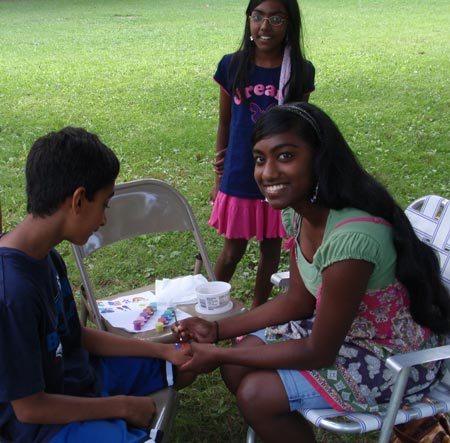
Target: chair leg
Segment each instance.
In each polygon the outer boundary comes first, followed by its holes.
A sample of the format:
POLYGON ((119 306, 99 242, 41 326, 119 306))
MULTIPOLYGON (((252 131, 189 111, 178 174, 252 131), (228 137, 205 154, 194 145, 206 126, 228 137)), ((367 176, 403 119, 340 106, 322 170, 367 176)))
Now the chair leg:
POLYGON ((177 391, 172 387, 168 387, 150 394, 150 395, 155 401, 157 408, 157 413, 154 419, 153 431, 160 433, 158 443, 169 443, 170 439, 169 435, 174 423, 176 413, 179 401, 177 391))
POLYGON ((384 420, 379 437, 378 443, 388 443, 394 426, 397 413, 401 403, 408 379, 411 367, 408 367, 403 369, 399 372, 397 380, 386 414, 385 420, 384 420))
POLYGON ((89 315, 87 305, 86 307, 87 301, 85 292, 83 284, 80 288, 81 303, 80 314, 79 313, 80 318, 80 322, 82 326, 86 326, 87 324, 87 320, 89 315))
POLYGON ((203 264, 203 262, 202 257, 200 253, 197 253, 195 257, 195 263, 194 270, 194 274, 200 274, 203 264))
POLYGON ((253 429, 249 426, 247 431, 246 442, 247 443, 255 443, 256 435, 253 429))
POLYGON ((80 314, 80 322, 82 326, 86 326, 87 324, 87 312, 86 308, 84 304, 81 305, 80 314))

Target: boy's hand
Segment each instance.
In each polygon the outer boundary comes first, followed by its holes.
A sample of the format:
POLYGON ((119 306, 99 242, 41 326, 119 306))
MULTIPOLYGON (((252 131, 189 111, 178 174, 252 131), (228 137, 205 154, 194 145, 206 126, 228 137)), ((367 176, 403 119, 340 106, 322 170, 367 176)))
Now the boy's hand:
POLYGON ((127 423, 133 426, 141 428, 147 428, 151 426, 154 416, 156 412, 156 405, 154 400, 150 397, 146 396, 142 397, 130 396, 126 396, 125 400, 127 404, 127 414, 123 418, 127 423))
POLYGON ((191 345, 187 343, 177 343, 173 345, 169 345, 170 347, 167 358, 172 364, 176 366, 180 366, 187 362, 191 358, 192 354, 191 349, 191 345))

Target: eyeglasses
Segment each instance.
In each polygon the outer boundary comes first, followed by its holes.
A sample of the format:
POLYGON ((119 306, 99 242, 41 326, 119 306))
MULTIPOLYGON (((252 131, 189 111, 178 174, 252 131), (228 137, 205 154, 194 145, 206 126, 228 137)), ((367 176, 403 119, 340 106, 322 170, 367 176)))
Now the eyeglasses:
POLYGON ((259 14, 253 14, 249 16, 249 19, 253 22, 257 24, 261 24, 266 20, 268 21, 271 26, 281 26, 287 19, 283 18, 282 16, 276 15, 269 17, 265 17, 259 14))

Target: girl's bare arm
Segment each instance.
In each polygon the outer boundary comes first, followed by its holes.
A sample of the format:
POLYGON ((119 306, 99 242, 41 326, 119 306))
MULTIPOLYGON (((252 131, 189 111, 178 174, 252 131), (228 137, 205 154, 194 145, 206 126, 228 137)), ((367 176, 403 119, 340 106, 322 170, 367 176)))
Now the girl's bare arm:
POLYGON ((216 329, 213 324, 200 319, 194 318, 188 319, 181 321, 179 326, 172 329, 176 334, 181 335, 183 339, 188 340, 192 338, 197 341, 202 342, 213 342, 217 338, 221 340, 246 334, 250 332, 258 330, 267 326, 280 324, 293 319, 299 319, 306 318, 312 315, 315 305, 315 298, 308 292, 301 279, 296 265, 291 264, 290 273, 290 287, 288 291, 248 312, 221 320, 218 323, 219 337, 216 337, 216 329))
MULTIPOLYGON (((283 368, 316 369, 328 366, 333 363, 354 319, 366 289, 368 280, 373 270, 373 264, 360 260, 347 260, 330 265, 323 273, 323 280, 321 300, 316 312, 316 317, 311 335, 307 338, 290 340, 265 346, 258 346, 257 352, 250 352, 243 341, 242 346, 237 346, 231 349, 192 343, 193 359, 182 367, 201 372, 202 367, 226 364, 232 364, 260 368, 283 368)), ((275 318, 287 321, 300 318, 292 310, 290 317, 286 314, 285 308, 291 309, 295 305, 285 302, 298 287, 294 269, 294 281, 291 279, 289 292, 274 299, 272 303, 268 303, 249 312, 246 317, 251 319, 252 324, 261 323, 254 319, 258 312, 262 312, 266 323, 270 313, 270 305, 275 306, 275 318)), ((227 321, 223 321, 225 331, 232 331, 231 327, 227 327, 227 321)), ((266 324, 278 324, 283 322, 270 322, 266 324)))
POLYGON ((213 163, 215 175, 215 179, 213 189, 211 190, 210 197, 211 202, 214 202, 217 195, 223 173, 224 162, 229 138, 231 114, 231 97, 220 87, 219 106, 219 118, 216 143, 216 149, 215 158, 213 163))

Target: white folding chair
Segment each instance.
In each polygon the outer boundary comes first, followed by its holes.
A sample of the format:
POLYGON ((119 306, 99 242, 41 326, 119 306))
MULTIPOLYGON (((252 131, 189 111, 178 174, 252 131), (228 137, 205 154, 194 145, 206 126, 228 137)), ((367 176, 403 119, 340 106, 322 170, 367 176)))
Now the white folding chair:
MULTIPOLYGON (((92 280, 89 276, 89 272, 94 265, 100 268, 102 264, 96 263, 87 265, 86 261, 89 256, 101 248, 123 240, 137 238, 146 235, 176 232, 191 232, 194 260, 191 273, 199 273, 203 264, 208 280, 215 280, 215 276, 196 221, 191 208, 186 200, 178 191, 168 184, 162 181, 154 179, 143 179, 116 185, 114 195, 111 199, 106 213, 107 223, 89 237, 88 241, 83 246, 71 245, 72 249, 82 280, 81 292, 82 304, 81 320, 85 325, 87 318, 100 329, 137 339, 155 339, 159 341, 171 341, 173 337, 169 329, 163 334, 158 334, 154 331, 133 334, 114 327, 104 320, 99 311, 92 280)), ((154 421, 154 430, 164 434, 158 438, 159 443, 168 441, 168 434, 173 422, 178 400, 175 389, 167 388, 152 394, 157 404, 157 414, 154 421)), ((135 288, 127 293, 140 292, 143 288, 135 288)), ((153 251, 150 246, 148 257, 149 262, 153 251)), ((130 249, 126 252, 130 257, 134 250, 130 249)), ((184 246, 175 244, 174 248, 184 246)), ((121 262, 115 264, 121 267, 121 262)))
MULTIPOLYGON (((393 356, 387 359, 386 364, 395 373, 396 381, 393 393, 386 413, 380 414, 340 412, 330 408, 326 409, 301 409, 297 411, 315 426, 327 430, 339 433, 358 434, 381 430, 378 443, 388 443, 394 425, 408 422, 420 418, 432 416, 441 412, 446 413, 450 412, 450 345, 393 356), (445 375, 438 385, 426 396, 434 402, 420 402, 413 404, 409 410, 399 409, 411 368, 417 365, 443 360, 447 368, 445 375)), ((436 252, 440 259, 441 273, 444 284, 450 289, 450 200, 438 196, 430 195, 414 201, 405 211, 419 239, 429 244, 436 252)), ((280 272, 272 275, 271 282, 286 289, 289 284, 289 272, 280 272)), ((246 442, 251 443, 255 442, 255 433, 249 426, 246 442)))

